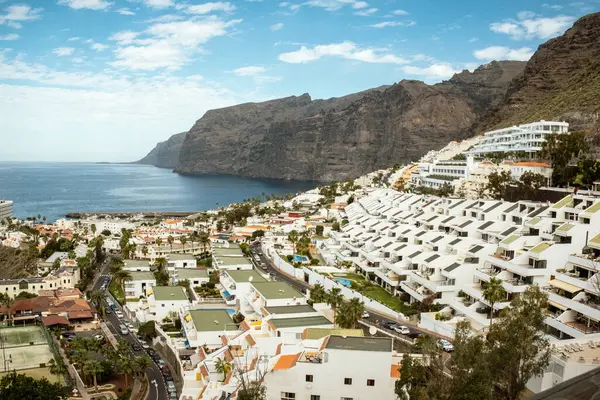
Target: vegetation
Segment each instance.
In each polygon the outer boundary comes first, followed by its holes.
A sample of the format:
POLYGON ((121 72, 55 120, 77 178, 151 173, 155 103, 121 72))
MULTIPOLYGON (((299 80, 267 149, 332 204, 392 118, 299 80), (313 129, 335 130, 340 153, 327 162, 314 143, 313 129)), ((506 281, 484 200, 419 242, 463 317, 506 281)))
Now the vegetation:
POLYGON ((588 158, 590 148, 587 135, 583 132, 572 132, 568 135, 562 134, 555 134, 549 135, 543 145, 540 155, 551 163, 553 168, 552 181, 555 186, 563 187, 569 185, 577 184, 583 186, 589 186, 596 180, 600 179, 600 171, 597 167, 598 161, 592 158, 588 158))
POLYGON ((488 182, 484 189, 484 193, 486 193, 492 198, 498 200, 503 199, 508 200, 512 197, 522 200, 531 200, 535 199, 536 191, 541 187, 547 184, 547 180, 544 176, 528 171, 522 174, 519 181, 513 180, 509 171, 503 171, 499 173, 495 171, 488 176, 488 182))
POLYGON ((502 280, 495 278, 491 278, 489 282, 486 283, 482 294, 484 298, 490 305, 490 332, 492 328, 494 309, 494 305, 502 300, 506 299, 506 292, 502 285, 502 280))
POLYGON ((17 374, 15 371, 5 376, 0 379, 0 399, 5 400, 21 400, 25 399, 40 400, 61 400, 68 398, 63 392, 62 386, 57 383, 50 383, 47 378, 35 379, 23 374, 17 374))
POLYGON ((341 289, 334 287, 328 291, 325 299, 327 304, 332 308, 334 317, 334 324, 337 323, 336 313, 341 304, 343 303, 344 299, 343 295, 341 293, 341 289))
POLYGON ((155 322, 153 321, 149 321, 139 326, 138 331, 138 335, 139 335, 145 340, 152 339, 156 337, 157 335, 155 327, 155 322))
POLYGON ((362 315, 365 310, 364 303, 357 298, 353 298, 347 301, 343 301, 339 306, 337 313, 336 318, 334 322, 339 327, 348 329, 355 328, 357 321, 361 319, 362 315))
POLYGON ((547 296, 536 286, 532 286, 512 302, 487 338, 480 335, 472 335, 467 322, 457 323, 454 346, 455 350, 451 359, 445 365, 441 352, 435 344, 434 339, 428 336, 420 340, 417 345, 428 362, 422 362, 407 355, 402 358, 400 379, 396 383, 395 392, 400 399, 414 399, 515 400, 520 399, 528 380, 542 373, 549 362, 551 351, 550 342, 544 337, 544 310, 546 306, 547 296), (447 367, 450 376, 444 374, 447 367))
POLYGON ((423 186, 412 187, 409 191, 416 194, 429 195, 433 195, 441 197, 448 197, 454 194, 454 188, 451 184, 446 182, 441 187, 437 189, 423 186))
POLYGON ((327 293, 323 286, 320 284, 315 284, 311 290, 310 291, 310 297, 309 297, 313 304, 314 303, 326 303, 327 301, 327 293))

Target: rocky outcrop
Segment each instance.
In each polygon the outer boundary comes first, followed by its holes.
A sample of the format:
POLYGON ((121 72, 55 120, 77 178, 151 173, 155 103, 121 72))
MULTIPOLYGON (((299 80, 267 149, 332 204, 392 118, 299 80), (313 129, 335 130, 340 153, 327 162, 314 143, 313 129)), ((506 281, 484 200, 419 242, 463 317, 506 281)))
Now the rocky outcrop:
POLYGON ((523 73, 510 84, 505 98, 499 107, 479 125, 480 130, 539 120, 565 120, 571 124, 571 130, 588 130, 597 133, 600 129, 600 13, 593 13, 581 18, 561 36, 550 40, 541 45, 527 64, 523 73))
POLYGON ((468 137, 474 123, 482 118, 503 99, 509 82, 523 70, 524 62, 502 61, 485 65, 472 72, 464 71, 445 82, 432 86, 419 81, 405 80, 393 85, 329 100, 314 100, 307 94, 259 103, 250 103, 208 111, 189 131, 182 146, 176 171, 183 173, 219 173, 253 177, 329 181, 345 180, 400 162, 414 161, 431 149, 439 149, 450 141, 468 137))
POLYGON ((142 159, 136 162, 138 164, 148 164, 163 168, 174 168, 177 166, 179 159, 179 153, 187 132, 182 132, 172 136, 167 140, 159 143, 142 159))

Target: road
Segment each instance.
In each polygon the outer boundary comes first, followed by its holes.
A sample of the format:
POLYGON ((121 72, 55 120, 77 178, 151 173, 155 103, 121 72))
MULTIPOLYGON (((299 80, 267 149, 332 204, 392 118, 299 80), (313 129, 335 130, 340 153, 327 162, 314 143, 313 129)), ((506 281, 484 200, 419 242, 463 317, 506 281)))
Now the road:
MULTIPOLYGON (((150 367, 146 369, 146 374, 150 382, 155 381, 156 385, 150 384, 150 389, 148 397, 148 400, 161 400, 168 399, 169 397, 163 377, 158 366, 152 361, 150 367)), ((121 335, 116 328, 122 323, 113 311, 111 314, 107 314, 105 320, 109 328, 116 338, 121 338, 132 344, 139 341, 137 339, 133 334, 121 335)), ((106 262, 102 270, 96 279, 93 285, 93 290, 101 290, 101 288, 104 278, 109 276, 109 266, 110 262, 106 262)), ((147 355, 144 350, 138 351, 136 352, 132 350, 132 351, 136 356, 147 355)), ((119 310, 123 311, 119 304, 113 299, 113 300, 119 310)), ((107 297, 112 297, 108 291, 105 291, 107 297)))
MULTIPOLYGON (((253 247, 252 250, 254 256, 267 266, 267 270, 276 281, 283 281, 303 293, 306 293, 307 289, 310 289, 310 285, 305 282, 293 278, 277 269, 272 260, 265 256, 260 247, 253 247)), ((431 334, 431 333, 421 329, 412 323, 405 321, 396 321, 391 319, 385 315, 369 310, 369 317, 362 320, 366 322, 377 326, 383 330, 395 335, 397 333, 380 325, 386 322, 407 326, 411 332, 408 336, 413 338, 423 334, 431 334)))

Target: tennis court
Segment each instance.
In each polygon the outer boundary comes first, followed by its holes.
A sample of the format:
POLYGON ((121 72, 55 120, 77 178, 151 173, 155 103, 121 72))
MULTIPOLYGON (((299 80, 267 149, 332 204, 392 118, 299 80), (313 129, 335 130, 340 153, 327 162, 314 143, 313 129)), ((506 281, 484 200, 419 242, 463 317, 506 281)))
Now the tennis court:
POLYGON ((0 329, 0 338, 4 339, 4 346, 8 347, 29 346, 32 342, 35 344, 46 344, 47 342, 41 327, 35 326, 26 326, 22 327, 13 327, 0 329))

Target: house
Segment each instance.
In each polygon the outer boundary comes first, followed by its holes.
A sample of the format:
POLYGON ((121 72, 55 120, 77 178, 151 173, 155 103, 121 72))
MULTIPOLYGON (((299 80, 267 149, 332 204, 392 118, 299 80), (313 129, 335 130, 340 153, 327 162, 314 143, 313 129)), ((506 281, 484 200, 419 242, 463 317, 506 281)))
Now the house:
POLYGON ((178 313, 182 309, 187 307, 191 304, 183 288, 178 286, 153 286, 146 289, 148 308, 147 320, 161 321, 172 312, 178 313))
POLYGON ((212 267, 221 270, 250 270, 253 268, 252 264, 245 256, 238 245, 232 243, 227 246, 213 247, 212 252, 212 267))
POLYGON ((149 271, 131 271, 131 280, 125 281, 125 295, 127 300, 138 298, 146 295, 146 290, 155 286, 156 286, 156 280, 153 273, 149 271))
POLYGON ((195 310, 190 310, 181 315, 183 328, 190 347, 196 347, 206 345, 211 348, 220 347, 223 343, 221 337, 227 332, 236 332, 239 330, 238 325, 234 323, 229 313, 224 309, 199 309, 195 310))
POLYGON ((235 305, 236 300, 245 301, 245 296, 251 291, 251 282, 268 282, 265 278, 253 269, 251 270, 228 270, 220 272, 220 282, 224 289, 222 293, 223 296, 228 303, 233 302, 235 305))
POLYGON ((254 313, 258 315, 262 314, 262 308, 277 306, 302 305, 307 303, 306 297, 285 282, 273 281, 271 282, 250 282, 250 289, 245 298, 246 301, 241 304, 240 311, 245 315, 250 315, 254 313))
POLYGON ((204 283, 208 283, 210 279, 209 275, 206 269, 192 268, 174 268, 170 273, 175 284, 183 280, 188 280, 191 287, 199 286, 204 283))
POLYGON ((167 256, 168 267, 169 269, 178 268, 197 268, 197 262, 195 256, 191 254, 180 254, 172 253, 167 256))

